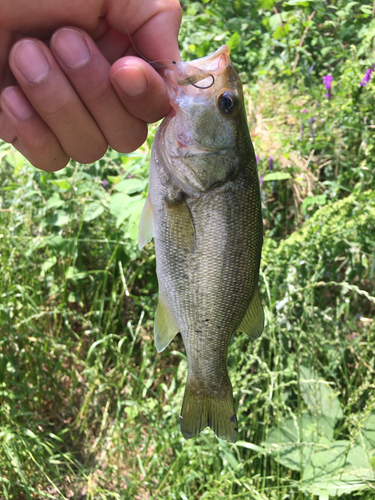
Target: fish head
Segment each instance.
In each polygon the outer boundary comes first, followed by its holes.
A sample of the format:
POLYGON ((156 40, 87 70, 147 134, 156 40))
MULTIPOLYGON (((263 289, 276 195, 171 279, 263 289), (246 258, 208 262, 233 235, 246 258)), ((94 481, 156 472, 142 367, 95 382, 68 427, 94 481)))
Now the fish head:
POLYGON ((167 117, 162 131, 164 144, 163 155, 168 170, 177 185, 189 194, 206 191, 214 186, 222 184, 235 176, 239 166, 241 149, 239 146, 242 136, 249 138, 245 112, 242 85, 237 73, 231 63, 228 46, 222 46, 212 55, 189 62, 177 62, 171 70, 167 70, 165 74, 172 110, 167 117))

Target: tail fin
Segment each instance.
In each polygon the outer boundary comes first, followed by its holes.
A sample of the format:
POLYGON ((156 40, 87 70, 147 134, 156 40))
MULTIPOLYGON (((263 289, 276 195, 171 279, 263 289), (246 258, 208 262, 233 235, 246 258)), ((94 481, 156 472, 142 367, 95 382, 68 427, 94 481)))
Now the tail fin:
POLYGON ((181 429, 183 436, 187 439, 193 438, 197 435, 205 428, 209 426, 218 437, 233 443, 237 441, 238 427, 231 385, 229 381, 228 388, 224 397, 220 398, 215 398, 199 393, 190 386, 188 381, 186 385, 184 398, 181 413, 181 429))

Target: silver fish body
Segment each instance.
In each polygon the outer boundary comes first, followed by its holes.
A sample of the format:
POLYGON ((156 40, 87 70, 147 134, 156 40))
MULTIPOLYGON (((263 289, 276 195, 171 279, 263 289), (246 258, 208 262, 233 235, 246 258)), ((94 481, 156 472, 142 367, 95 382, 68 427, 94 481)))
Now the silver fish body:
POLYGON ((171 101, 174 109, 161 125, 155 137, 150 168, 149 195, 141 218, 139 242, 141 247, 154 236, 160 297, 155 318, 155 345, 159 352, 166 348, 177 332, 181 333, 186 350, 189 365, 187 382, 181 414, 181 430, 186 438, 192 438, 208 425, 219 437, 235 443, 238 429, 231 385, 226 364, 228 346, 232 335, 238 330, 245 331, 253 338, 257 338, 263 330, 263 313, 258 290, 258 280, 262 241, 262 222, 259 183, 255 157, 247 126, 241 84, 229 58, 229 50, 224 46, 211 56, 187 63, 177 63, 177 67, 167 75, 171 101))

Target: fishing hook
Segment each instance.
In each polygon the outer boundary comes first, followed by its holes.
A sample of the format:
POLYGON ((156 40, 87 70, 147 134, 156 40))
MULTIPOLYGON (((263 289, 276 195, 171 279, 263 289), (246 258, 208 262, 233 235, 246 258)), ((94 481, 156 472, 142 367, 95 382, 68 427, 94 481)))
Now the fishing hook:
POLYGON ((212 78, 212 83, 210 85, 203 87, 199 86, 195 84, 189 79, 188 78, 188 82, 196 88, 199 89, 203 90, 211 88, 214 85, 215 81, 215 77, 211 74, 212 75, 208 75, 212 78))

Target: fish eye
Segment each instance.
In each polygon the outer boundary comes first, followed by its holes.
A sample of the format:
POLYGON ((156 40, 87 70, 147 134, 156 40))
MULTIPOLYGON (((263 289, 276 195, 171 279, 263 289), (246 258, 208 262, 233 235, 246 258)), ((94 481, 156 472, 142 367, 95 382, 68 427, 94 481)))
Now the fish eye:
POLYGON ((238 107, 238 99, 236 95, 232 92, 230 91, 224 91, 218 98, 218 106, 221 113, 225 115, 231 115, 238 107))

